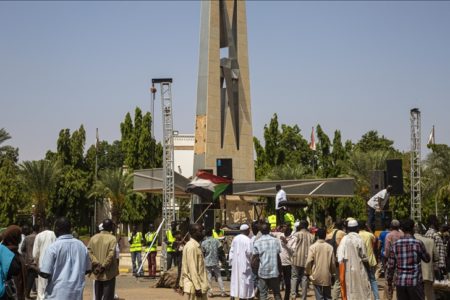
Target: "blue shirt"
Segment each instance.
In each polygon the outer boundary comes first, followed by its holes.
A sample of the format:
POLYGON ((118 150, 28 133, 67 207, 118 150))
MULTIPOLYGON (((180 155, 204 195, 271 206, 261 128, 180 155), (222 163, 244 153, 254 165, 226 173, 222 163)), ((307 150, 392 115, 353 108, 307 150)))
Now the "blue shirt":
POLYGON ((384 257, 385 241, 386 237, 389 232, 388 230, 385 230, 381 232, 378 239, 380 240, 381 244, 381 256, 384 257))
POLYGON ((45 293, 45 299, 66 300, 81 300, 83 296, 83 291, 85 284, 85 275, 86 271, 91 269, 91 263, 88 254, 88 250, 82 242, 76 239, 71 235, 67 234, 58 237, 55 242, 50 245, 45 252, 43 259, 40 264, 40 271, 44 273, 50 274, 45 293))
POLYGON ((260 264, 258 272, 258 277, 266 279, 271 278, 275 278, 279 276, 278 263, 278 256, 281 251, 280 243, 279 240, 267 234, 260 236, 260 238, 254 242, 253 254, 259 254, 260 264))

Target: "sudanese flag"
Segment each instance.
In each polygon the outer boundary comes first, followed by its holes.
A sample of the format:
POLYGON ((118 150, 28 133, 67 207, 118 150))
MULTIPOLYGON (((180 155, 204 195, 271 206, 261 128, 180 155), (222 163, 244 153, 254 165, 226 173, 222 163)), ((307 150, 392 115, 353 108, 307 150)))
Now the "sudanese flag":
POLYGON ((223 193, 232 182, 234 180, 214 175, 208 172, 204 171, 199 171, 191 182, 187 185, 186 192, 195 194, 206 200, 213 201, 217 200, 219 196, 223 193))

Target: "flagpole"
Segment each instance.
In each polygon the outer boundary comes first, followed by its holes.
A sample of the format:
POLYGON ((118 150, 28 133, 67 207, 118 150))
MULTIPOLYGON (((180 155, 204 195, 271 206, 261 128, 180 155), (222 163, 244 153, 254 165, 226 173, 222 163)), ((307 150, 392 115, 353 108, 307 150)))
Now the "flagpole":
MULTIPOLYGON (((98 176, 98 128, 96 128, 96 136, 95 155, 95 183, 97 182, 98 176)), ((98 199, 94 198, 94 226, 93 231, 94 235, 96 231, 95 229, 97 225, 97 200, 98 199)))

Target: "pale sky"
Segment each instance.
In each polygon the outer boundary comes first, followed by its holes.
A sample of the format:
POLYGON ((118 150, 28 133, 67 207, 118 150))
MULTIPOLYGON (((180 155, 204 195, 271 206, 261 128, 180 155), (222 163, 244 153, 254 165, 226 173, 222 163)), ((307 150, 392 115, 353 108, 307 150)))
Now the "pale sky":
MULTIPOLYGON (((309 139, 311 127, 320 124, 331 139, 335 129, 340 129, 344 138, 356 141, 366 132, 373 129, 395 141, 395 147, 407 152, 410 147, 410 108, 418 107, 422 113, 422 144, 426 143, 432 125, 436 125, 436 142, 450 145, 450 2, 388 1, 311 2, 299 1, 253 1, 247 3, 248 34, 253 125, 254 135, 262 139, 263 127, 276 112, 281 123, 299 125, 305 138, 309 139)), ((200 2, 175 1, 121 2, 66 2, 10 2, 0 1, 0 128, 5 128, 13 137, 7 144, 19 147, 20 161, 42 159, 48 149, 55 151, 58 134, 62 128, 76 129, 83 123, 87 132, 87 147, 95 141, 95 129, 99 127, 100 139, 111 141, 120 138, 120 123, 127 112, 133 112, 136 106, 150 110, 150 78, 173 77, 174 128, 182 133, 194 133, 199 47, 200 2)), ((162 135, 160 105, 157 101, 155 134, 157 138, 162 135)), ((429 152, 424 148, 423 157, 429 152)))

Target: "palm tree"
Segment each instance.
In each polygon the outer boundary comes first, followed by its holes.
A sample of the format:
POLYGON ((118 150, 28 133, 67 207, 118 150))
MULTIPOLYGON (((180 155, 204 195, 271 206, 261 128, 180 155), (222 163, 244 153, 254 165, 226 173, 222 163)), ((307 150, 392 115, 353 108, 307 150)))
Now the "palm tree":
POLYGON ((113 221, 116 223, 121 221, 122 211, 124 208, 125 202, 127 197, 134 193, 132 190, 133 178, 132 174, 125 173, 120 169, 107 170, 102 171, 99 175, 99 180, 95 184, 91 193, 88 197, 99 197, 108 198, 111 203, 111 212, 113 221))
POLYGON ((46 207, 49 199, 54 189, 61 170, 59 163, 47 160, 41 160, 37 161, 24 161, 20 166, 20 175, 26 189, 31 196, 32 200, 35 205, 35 214, 39 223, 44 226, 46 219, 46 207))
POLYGON ((11 138, 11 137, 7 131, 3 128, 0 128, 0 156, 1 156, 6 152, 9 150, 13 149, 14 148, 8 145, 4 146, 1 146, 1 144, 5 142, 7 140, 11 138))
POLYGON ((355 180, 356 186, 358 190, 358 194, 367 196, 369 192, 370 182, 370 171, 377 170, 384 170, 385 168, 386 160, 392 156, 392 152, 387 150, 373 151, 366 152, 364 151, 356 150, 351 153, 347 162, 346 166, 347 170, 345 175, 348 175, 356 179, 355 180))
POLYGON ((285 180, 302 179, 306 177, 307 171, 306 167, 300 164, 292 165, 287 164, 285 165, 281 165, 273 167, 268 173, 265 177, 270 180, 285 180))

